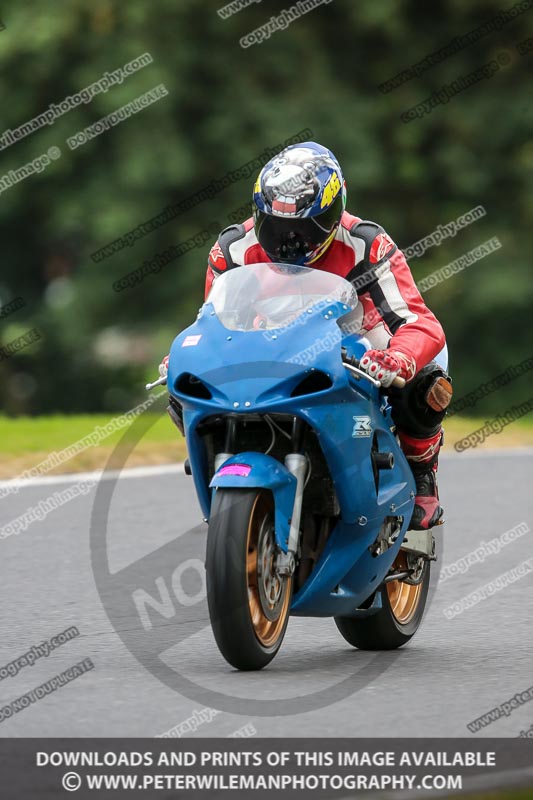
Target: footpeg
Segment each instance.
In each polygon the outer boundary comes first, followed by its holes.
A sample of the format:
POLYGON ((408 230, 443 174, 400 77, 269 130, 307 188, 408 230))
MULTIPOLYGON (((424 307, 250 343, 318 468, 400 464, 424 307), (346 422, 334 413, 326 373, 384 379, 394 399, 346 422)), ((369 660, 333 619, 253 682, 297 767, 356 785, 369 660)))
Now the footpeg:
POLYGON ((422 556, 427 560, 436 561, 435 540, 432 534, 431 530, 415 531, 417 530, 409 530, 406 534, 401 546, 401 550, 418 555, 422 556))

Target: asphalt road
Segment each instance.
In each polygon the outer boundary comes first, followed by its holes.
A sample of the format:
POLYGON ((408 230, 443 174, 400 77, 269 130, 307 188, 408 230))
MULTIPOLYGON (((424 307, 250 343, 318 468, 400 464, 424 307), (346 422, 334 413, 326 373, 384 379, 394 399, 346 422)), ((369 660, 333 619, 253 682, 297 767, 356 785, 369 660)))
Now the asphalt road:
MULTIPOLYGON (((270 667, 260 673, 236 673, 220 657, 209 628, 201 572, 206 537, 190 478, 176 472, 120 478, 111 497, 107 545, 103 538, 105 490, 93 519, 96 534, 92 549, 98 574, 108 553, 111 577, 97 575, 101 599, 91 564, 90 526, 95 490, 69 501, 20 533, 1 540, 2 564, 0 590, 3 623, 0 647, 0 669, 35 646, 74 625, 81 634, 0 682, 1 707, 88 657, 95 668, 1 721, 0 736, 156 736, 194 717, 185 735, 225 737, 244 726, 262 736, 515 737, 533 725, 533 702, 527 702, 474 735, 467 728, 467 723, 533 685, 532 572, 448 620, 444 609, 532 556, 533 531, 529 531, 462 573, 437 584, 421 629, 408 646, 393 653, 363 653, 346 645, 331 619, 291 619, 282 650, 270 667), (148 632, 142 626, 131 595, 158 597, 159 608, 147 608, 148 632), (193 714, 214 705, 220 713, 193 714)), ((524 521, 533 529, 532 451, 517 452, 455 455, 442 458, 441 491, 448 522, 437 534, 443 537, 442 568, 524 521)), ((0 500, 1 526, 6 524, 78 478, 27 486, 0 500)))

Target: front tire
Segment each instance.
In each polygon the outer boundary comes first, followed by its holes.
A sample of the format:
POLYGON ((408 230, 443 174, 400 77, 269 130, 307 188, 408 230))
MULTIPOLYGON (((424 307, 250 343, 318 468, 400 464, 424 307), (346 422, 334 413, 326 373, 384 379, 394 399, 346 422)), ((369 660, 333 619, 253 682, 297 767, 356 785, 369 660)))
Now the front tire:
POLYGON ((274 505, 271 493, 260 489, 219 489, 215 493, 208 531, 206 566, 207 599, 212 628, 220 652, 231 665, 240 670, 255 670, 263 668, 274 658, 282 643, 289 618, 292 589, 292 577, 280 578, 274 573, 276 546, 274 532, 274 505))
MULTIPOLYGON (((420 626, 425 608, 430 580, 430 561, 425 561, 420 582, 414 585, 399 581, 392 581, 377 589, 381 593, 382 609, 366 618, 335 617, 335 623, 342 636, 353 646, 363 650, 384 650, 395 649, 404 645, 412 638, 420 626)), ((401 550, 394 565, 396 569, 404 569, 405 554, 401 550)))

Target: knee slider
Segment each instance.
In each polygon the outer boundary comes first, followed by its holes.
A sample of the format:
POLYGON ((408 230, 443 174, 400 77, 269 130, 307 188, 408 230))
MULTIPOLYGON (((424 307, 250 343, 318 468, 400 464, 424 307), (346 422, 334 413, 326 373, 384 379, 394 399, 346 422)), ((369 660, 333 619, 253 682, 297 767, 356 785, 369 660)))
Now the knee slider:
POLYGON ((450 377, 444 374, 435 376, 425 395, 425 401, 430 408, 437 412, 447 411, 446 410, 450 404, 453 394, 453 389, 450 377))

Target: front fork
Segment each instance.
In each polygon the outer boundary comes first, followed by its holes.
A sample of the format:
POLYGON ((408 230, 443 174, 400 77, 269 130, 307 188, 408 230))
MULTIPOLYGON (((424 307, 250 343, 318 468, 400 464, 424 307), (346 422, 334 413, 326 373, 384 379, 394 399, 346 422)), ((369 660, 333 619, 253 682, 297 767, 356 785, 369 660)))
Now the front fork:
POLYGON ((296 479, 296 486, 294 504, 290 524, 287 552, 279 552, 276 562, 276 571, 281 576, 288 576, 293 574, 296 566, 295 558, 298 549, 303 496, 307 469, 307 461, 306 456, 300 453, 290 453, 285 458, 284 462, 287 469, 296 479))
POLYGON ((235 415, 230 415, 226 420, 225 452, 217 453, 214 460, 214 470, 216 474, 224 462, 232 456, 235 448, 235 438, 237 422, 235 415))

